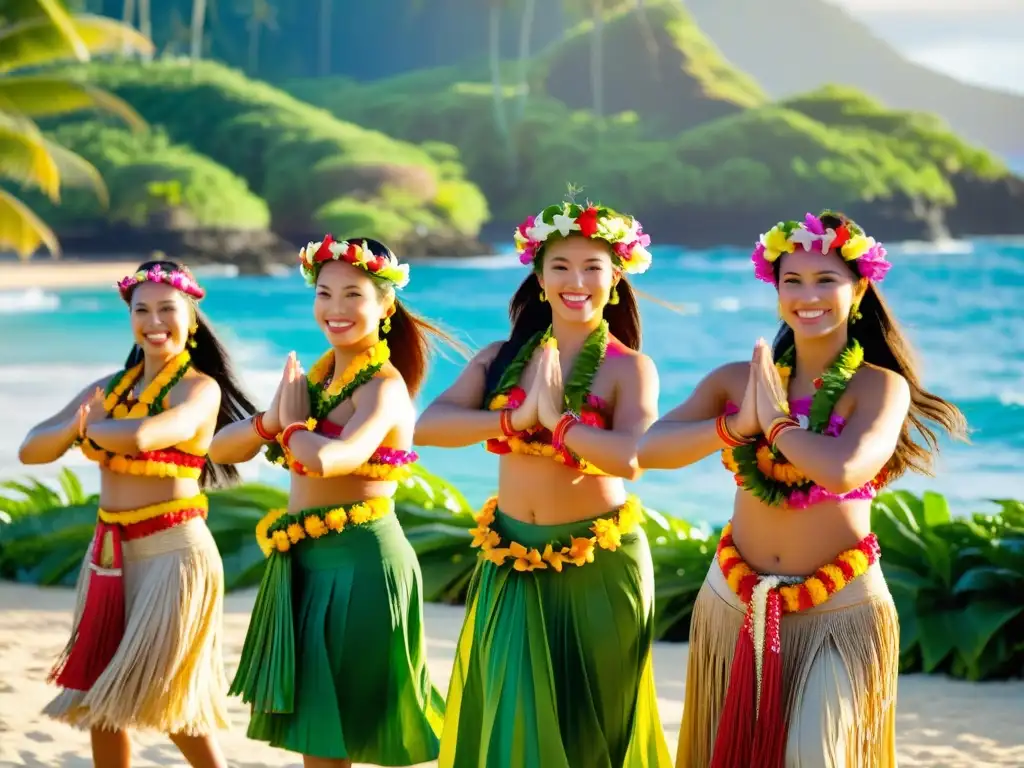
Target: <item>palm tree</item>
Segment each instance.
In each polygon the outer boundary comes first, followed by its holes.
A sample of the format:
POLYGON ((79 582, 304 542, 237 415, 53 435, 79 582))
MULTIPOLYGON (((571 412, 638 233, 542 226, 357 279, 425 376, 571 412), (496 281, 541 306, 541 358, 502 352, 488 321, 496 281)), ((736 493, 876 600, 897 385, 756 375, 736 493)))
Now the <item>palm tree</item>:
POLYGON ((522 120, 529 94, 529 85, 528 78, 532 38, 536 6, 536 0, 522 0, 522 13, 520 21, 520 26, 518 60, 518 72, 519 88, 516 115, 516 120, 522 120))
POLYGON ((246 0, 244 8, 238 8, 249 15, 246 24, 249 35, 247 62, 247 71, 250 76, 257 76, 259 65, 261 33, 265 29, 272 31, 277 31, 277 9, 267 0, 246 0))
POLYGON ((332 44, 332 12, 333 0, 320 0, 319 25, 320 41, 319 39, 318 73, 322 76, 330 75, 332 44))
MULTIPOLYGON (((41 67, 70 58, 88 62, 91 54, 119 52, 126 43, 134 50, 146 52, 152 49, 149 41, 125 24, 98 16, 69 14, 57 0, 33 0, 35 7, 18 6, 22 13, 16 18, 6 18, 0 30, 0 177, 38 188, 55 202, 59 200, 61 184, 92 186, 103 201, 107 192, 96 169, 83 159, 46 139, 33 120, 95 107, 117 115, 133 126, 143 126, 142 121, 125 101, 66 75, 49 74, 41 67), (19 75, 18 70, 32 70, 19 75)), ((0 186, 0 248, 14 250, 25 259, 43 245, 56 256, 60 248, 54 233, 18 198, 0 186)))
POLYGON ((202 55, 203 39, 206 14, 206 0, 193 0, 191 23, 191 39, 190 58, 193 63, 199 61, 202 55))

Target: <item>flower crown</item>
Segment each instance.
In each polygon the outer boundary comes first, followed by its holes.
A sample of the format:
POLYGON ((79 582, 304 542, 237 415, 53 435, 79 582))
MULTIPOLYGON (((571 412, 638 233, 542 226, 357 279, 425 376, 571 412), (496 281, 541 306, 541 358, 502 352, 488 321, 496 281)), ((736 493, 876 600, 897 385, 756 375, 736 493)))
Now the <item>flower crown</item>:
POLYGON ((515 229, 514 239, 521 263, 528 265, 533 263, 540 248, 555 234, 565 237, 575 232, 589 238, 603 240, 611 245, 614 253, 613 261, 624 273, 639 274, 646 272, 653 258, 647 248, 650 244, 650 236, 643 233, 640 223, 635 219, 606 207, 589 204, 584 206, 569 201, 546 208, 535 216, 531 216, 515 229))
POLYGON ((182 266, 178 269, 168 270, 160 265, 155 265, 146 270, 141 270, 120 280, 116 285, 123 300, 129 301, 132 290, 138 285, 144 282, 157 282, 166 284, 198 300, 204 298, 205 292, 187 267, 182 266))
POLYGON ((409 265, 399 264, 396 257, 389 252, 384 255, 375 255, 366 241, 336 241, 328 233, 321 242, 311 242, 299 251, 300 271, 307 284, 314 285, 320 270, 325 262, 333 260, 340 261, 362 268, 371 275, 391 283, 398 289, 404 288, 409 282, 409 265))
POLYGON ((776 281, 772 265, 784 253, 792 253, 798 245, 808 251, 817 250, 826 255, 830 249, 836 249, 845 261, 854 262, 861 277, 876 282, 881 282, 892 265, 886 258, 887 252, 882 245, 864 234, 863 230, 853 222, 848 220, 836 228, 825 227, 820 219, 836 215, 827 209, 817 216, 807 213, 803 222, 789 221, 779 223, 761 237, 751 256, 755 269, 755 277, 774 286, 776 281))

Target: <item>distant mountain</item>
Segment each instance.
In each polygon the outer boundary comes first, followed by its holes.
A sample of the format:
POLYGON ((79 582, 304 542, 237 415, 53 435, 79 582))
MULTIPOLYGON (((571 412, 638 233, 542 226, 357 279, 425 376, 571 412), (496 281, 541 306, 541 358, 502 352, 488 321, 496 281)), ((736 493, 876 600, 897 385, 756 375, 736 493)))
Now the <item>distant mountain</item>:
POLYGON ((907 60, 894 48, 874 35, 869 28, 840 8, 820 0, 685 0, 685 5, 699 25, 731 61, 752 75, 771 96, 785 97, 833 83, 855 86, 893 108, 937 113, 961 136, 1007 156, 1024 154, 1024 97, 967 84, 907 60))

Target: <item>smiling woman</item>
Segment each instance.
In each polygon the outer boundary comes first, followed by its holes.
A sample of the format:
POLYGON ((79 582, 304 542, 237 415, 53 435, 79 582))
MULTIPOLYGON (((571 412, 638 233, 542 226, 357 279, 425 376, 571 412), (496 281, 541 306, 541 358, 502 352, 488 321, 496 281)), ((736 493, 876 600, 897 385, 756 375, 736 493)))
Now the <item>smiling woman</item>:
POLYGON ((207 501, 202 489, 215 482, 235 479, 235 468, 213 464, 206 453, 216 428, 254 410, 232 375, 228 358, 196 304, 206 293, 187 269, 172 262, 147 262, 117 285, 129 309, 134 343, 124 369, 89 385, 60 412, 33 428, 20 448, 21 461, 32 464, 53 462, 75 445, 101 467, 100 511, 95 537, 81 572, 72 635, 51 676, 64 690, 46 707, 46 714, 91 731, 95 764, 120 768, 130 763, 129 728, 149 728, 167 732, 191 765, 220 766, 225 764, 211 732, 227 726, 226 684, 220 647, 224 573, 217 548, 205 523, 207 501))

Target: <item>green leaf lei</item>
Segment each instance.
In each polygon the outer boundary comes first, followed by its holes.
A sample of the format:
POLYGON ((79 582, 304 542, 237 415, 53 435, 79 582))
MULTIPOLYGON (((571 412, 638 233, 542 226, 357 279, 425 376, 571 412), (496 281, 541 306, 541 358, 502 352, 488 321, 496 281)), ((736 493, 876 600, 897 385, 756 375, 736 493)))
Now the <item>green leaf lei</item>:
MULTIPOLYGON (((851 379, 864 362, 864 352, 858 341, 853 339, 822 376, 820 385, 813 396, 809 412, 809 431, 822 435, 829 425, 835 405, 846 390, 851 379)), ((732 448, 732 458, 737 467, 736 477, 739 485, 769 506, 781 506, 786 503, 791 492, 795 490, 804 490, 814 485, 813 481, 808 480, 801 484, 792 486, 764 475, 757 465, 757 450, 766 444, 762 435, 755 442, 732 448)), ((795 362, 795 348, 789 348, 776 363, 777 368, 792 370, 795 362)), ((770 448, 776 461, 786 461, 783 454, 770 448)))
MULTIPOLYGON (((362 368, 351 381, 333 397, 328 395, 326 391, 330 387, 331 380, 327 379, 320 383, 314 383, 307 378, 307 384, 309 395, 311 416, 318 421, 326 419, 335 408, 342 402, 350 398, 356 389, 372 380, 380 371, 387 360, 382 361, 362 368)), ((283 465, 284 459, 283 450, 279 444, 275 442, 266 446, 265 457, 271 464, 283 465)))
MULTIPOLYGON (((606 354, 609 337, 608 321, 602 320, 598 327, 588 336, 574 362, 570 376, 564 386, 564 400, 566 411, 579 415, 586 402, 594 379, 606 354)), ((487 398, 488 404, 500 395, 506 395, 519 384, 520 377, 538 347, 550 338, 553 332, 550 325, 547 330, 536 334, 526 342, 506 368, 494 389, 487 398)))

